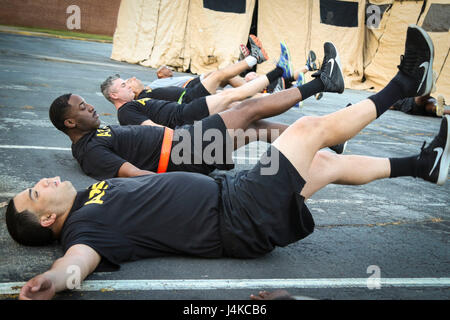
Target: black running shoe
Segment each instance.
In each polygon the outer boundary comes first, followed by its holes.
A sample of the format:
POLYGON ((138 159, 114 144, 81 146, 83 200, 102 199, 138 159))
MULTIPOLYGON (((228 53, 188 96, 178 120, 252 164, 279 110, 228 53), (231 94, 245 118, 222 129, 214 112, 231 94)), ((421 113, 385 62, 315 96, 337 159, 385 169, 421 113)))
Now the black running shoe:
POLYGON ((421 28, 416 25, 409 25, 405 44, 405 53, 401 57, 401 61, 398 67, 401 72, 415 80, 414 82, 416 87, 411 89, 410 96, 423 96, 431 93, 433 82, 433 69, 434 47, 431 39, 427 33, 421 28))
POLYGON ((347 141, 345 142, 344 143, 329 147, 332 150, 337 154, 341 154, 344 153, 345 150, 347 145, 347 141))
POLYGON ((344 90, 344 82, 339 55, 335 46, 330 42, 325 42, 324 45, 324 59, 320 70, 311 75, 314 77, 320 77, 324 85, 324 92, 333 92, 342 93, 344 90))
POLYGON ((439 185, 443 185, 447 179, 450 161, 450 131, 448 122, 450 118, 447 114, 442 120, 439 133, 427 147, 425 147, 425 141, 422 147, 421 152, 417 159, 418 163, 416 176, 420 177, 425 180, 439 185))

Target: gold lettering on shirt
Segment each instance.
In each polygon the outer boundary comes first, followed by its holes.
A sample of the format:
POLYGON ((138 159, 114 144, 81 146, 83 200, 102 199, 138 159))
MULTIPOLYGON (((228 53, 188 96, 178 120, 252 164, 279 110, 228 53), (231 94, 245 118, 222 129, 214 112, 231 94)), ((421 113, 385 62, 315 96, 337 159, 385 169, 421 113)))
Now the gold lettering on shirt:
POLYGON ((92 185, 90 188, 89 199, 84 205, 93 204, 103 204, 103 202, 102 198, 105 194, 105 190, 109 187, 108 186, 104 181, 92 185))
POLYGON ((110 128, 106 127, 98 129, 97 130, 97 136, 100 137, 111 137, 111 132, 110 128))
POLYGON ((144 106, 145 106, 147 101, 152 99, 148 98, 141 98, 143 99, 135 100, 138 102, 144 106))

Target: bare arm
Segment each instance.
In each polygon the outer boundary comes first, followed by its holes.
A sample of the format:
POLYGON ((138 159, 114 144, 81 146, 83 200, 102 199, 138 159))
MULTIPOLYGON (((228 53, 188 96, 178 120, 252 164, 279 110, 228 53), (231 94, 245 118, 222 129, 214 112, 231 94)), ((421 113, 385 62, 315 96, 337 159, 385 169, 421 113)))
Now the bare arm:
POLYGON ((101 257, 97 252, 87 245, 77 244, 69 248, 63 257, 55 261, 50 270, 31 279, 22 287, 19 298, 24 300, 35 299, 52 299, 56 292, 62 291, 68 289, 73 289, 71 282, 72 277, 80 277, 74 281, 80 284, 89 274, 93 272, 100 262, 101 257))
POLYGON ((164 127, 164 126, 157 124, 154 122, 150 120, 145 120, 147 121, 143 121, 141 124, 141 125, 154 126, 164 127))
POLYGON ((154 174, 154 172, 146 170, 142 170, 138 168, 132 164, 128 162, 125 162, 120 168, 117 175, 119 177, 131 177, 145 175, 150 174, 154 174))

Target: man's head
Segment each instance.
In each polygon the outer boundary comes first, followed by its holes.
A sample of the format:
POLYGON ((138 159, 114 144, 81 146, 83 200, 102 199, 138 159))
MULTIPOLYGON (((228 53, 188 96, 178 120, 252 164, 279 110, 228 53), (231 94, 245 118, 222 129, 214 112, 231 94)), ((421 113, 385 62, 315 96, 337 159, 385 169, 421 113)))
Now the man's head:
POLYGON ((173 72, 168 66, 164 65, 157 69, 157 76, 159 79, 164 78, 168 78, 173 76, 173 72))
POLYGON ((131 87, 127 85, 126 81, 120 78, 120 75, 116 74, 109 77, 101 84, 101 91, 105 98, 112 103, 116 105, 117 104, 121 105, 134 99, 134 93, 131 87))
POLYGON ((140 80, 135 77, 133 77, 126 80, 126 84, 131 88, 134 94, 135 98, 143 91, 145 87, 141 80, 140 80))
POLYGON ((21 244, 31 246, 39 246, 49 244, 55 240, 55 234, 59 234, 58 223, 67 215, 71 208, 77 192, 69 181, 61 182, 59 177, 42 179, 32 187, 23 191, 10 200, 6 212, 6 223, 8 231, 13 239, 21 244))
POLYGON ((49 111, 49 116, 51 121, 56 128, 67 134, 72 130, 76 130, 80 132, 85 132, 97 129, 100 125, 99 117, 93 106, 85 102, 85 100, 79 95, 69 93, 56 98, 51 105, 49 111))

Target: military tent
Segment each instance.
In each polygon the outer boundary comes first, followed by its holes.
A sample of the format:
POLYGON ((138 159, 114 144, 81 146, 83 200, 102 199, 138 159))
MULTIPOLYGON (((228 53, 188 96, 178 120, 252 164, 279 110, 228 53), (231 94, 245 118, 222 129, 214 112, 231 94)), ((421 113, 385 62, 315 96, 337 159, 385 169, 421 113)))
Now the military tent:
POLYGON ((339 51, 347 88, 377 90, 383 87, 397 71, 396 67, 404 50, 406 31, 409 24, 419 24, 430 34, 435 46, 434 70, 437 76, 437 93, 442 93, 450 100, 450 85, 448 56, 450 48, 449 35, 450 13, 450 3, 446 0, 407 1, 391 0, 307 0, 285 1, 253 0, 187 0, 179 1, 157 0, 123 0, 121 3, 111 58, 156 68, 165 64, 173 67, 179 71, 188 71, 198 74, 221 68, 236 61, 239 55, 238 45, 246 42, 250 32, 256 31, 270 57, 269 61, 259 65, 257 71, 263 73, 269 71, 280 54, 279 41, 288 43, 295 68, 300 68, 304 63, 309 50, 314 50, 320 62, 323 56, 323 42, 332 41, 339 51))

